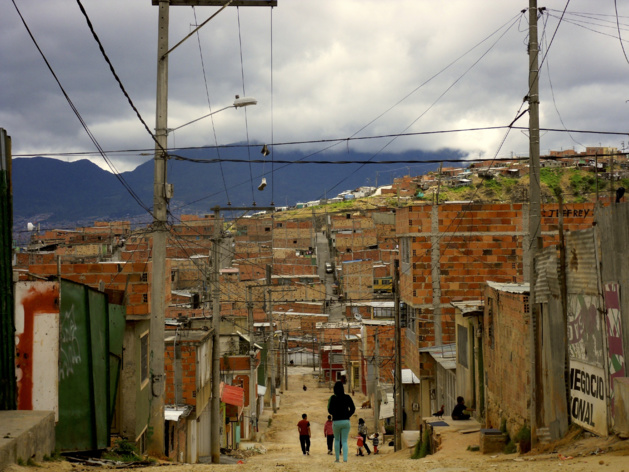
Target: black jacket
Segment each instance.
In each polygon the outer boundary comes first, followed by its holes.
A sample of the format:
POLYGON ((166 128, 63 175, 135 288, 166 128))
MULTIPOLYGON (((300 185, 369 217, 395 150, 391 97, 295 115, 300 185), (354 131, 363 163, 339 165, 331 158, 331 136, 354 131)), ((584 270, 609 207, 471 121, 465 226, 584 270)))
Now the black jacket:
POLYGON ((353 415, 356 409, 352 399, 349 395, 344 394, 343 396, 332 395, 328 402, 328 412, 332 417, 334 421, 347 420, 353 415))

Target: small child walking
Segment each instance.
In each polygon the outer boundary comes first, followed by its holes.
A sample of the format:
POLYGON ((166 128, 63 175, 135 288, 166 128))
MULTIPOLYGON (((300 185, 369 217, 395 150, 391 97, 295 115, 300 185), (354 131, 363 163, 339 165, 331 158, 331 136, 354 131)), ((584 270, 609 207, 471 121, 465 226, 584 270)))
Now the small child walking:
POLYGON ((334 434, 333 433, 333 424, 331 415, 328 415, 327 420, 324 426, 324 436, 327 438, 328 455, 332 455, 333 453, 334 434))
POLYGON ((364 444, 364 442, 362 436, 358 436, 357 438, 356 436, 357 442, 357 452, 356 456, 364 456, 362 448, 363 448, 364 444))
POLYGON ((380 434, 376 433, 372 436, 372 442, 374 450, 374 454, 378 454, 379 439, 379 435, 380 434))

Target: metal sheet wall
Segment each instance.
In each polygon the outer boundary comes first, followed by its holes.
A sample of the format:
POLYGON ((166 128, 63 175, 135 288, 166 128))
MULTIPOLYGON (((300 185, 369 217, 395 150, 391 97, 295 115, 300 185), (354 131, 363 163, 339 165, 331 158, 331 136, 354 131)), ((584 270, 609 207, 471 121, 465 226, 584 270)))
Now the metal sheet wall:
POLYGON ((11 168, 10 139, 4 129, 0 128, 0 410, 11 410, 17 407, 15 368, 14 307, 12 270, 12 229, 13 225, 12 210, 11 168))
POLYGON ((59 392, 59 420, 56 430, 57 448, 62 451, 78 451, 103 449, 109 445, 109 432, 112 404, 112 391, 110 365, 110 327, 117 331, 111 334, 117 339, 123 339, 124 326, 118 313, 115 322, 110 323, 108 302, 105 294, 73 282, 62 280, 60 289, 59 392))

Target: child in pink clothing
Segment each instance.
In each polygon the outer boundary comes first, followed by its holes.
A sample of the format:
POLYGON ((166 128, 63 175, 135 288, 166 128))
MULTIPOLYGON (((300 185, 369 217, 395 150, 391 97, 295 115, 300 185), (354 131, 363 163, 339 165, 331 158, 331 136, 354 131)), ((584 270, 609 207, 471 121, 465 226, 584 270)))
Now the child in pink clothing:
POLYGON ((331 415, 328 415, 327 421, 324 425, 324 436, 327 438, 328 455, 332 455, 333 451, 334 436, 333 431, 333 424, 331 415))

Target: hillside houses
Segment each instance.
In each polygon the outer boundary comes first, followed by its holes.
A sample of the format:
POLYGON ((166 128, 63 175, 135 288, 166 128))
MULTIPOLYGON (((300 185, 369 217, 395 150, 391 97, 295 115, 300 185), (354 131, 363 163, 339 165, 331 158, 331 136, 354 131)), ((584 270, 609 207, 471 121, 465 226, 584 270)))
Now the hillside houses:
MULTIPOLYGON (((407 429, 418 429, 423 420, 443 404, 452 409, 457 395, 464 395, 482 424, 495 428, 504 420, 512 433, 530 422, 530 317, 528 301, 528 209, 526 204, 457 202, 434 204, 417 200, 399 207, 396 200, 363 208, 312 207, 298 217, 287 211, 230 219, 185 214, 170 230, 167 252, 166 424, 173 438, 163 453, 174 460, 194 462, 207 452, 211 372, 207 359, 211 346, 212 318, 220 316, 222 420, 231 424, 221 437, 221 446, 234 447, 243 439, 255 439, 255 420, 263 408, 274 405, 270 394, 279 392, 292 365, 311 365, 322 384, 342 379, 348 386, 369 396, 373 405, 387 402, 394 384, 395 334, 394 266, 399 263, 398 293, 403 308, 402 343, 397 349, 404 370, 403 405, 407 429), (212 261, 213 244, 218 244, 219 259, 212 261)), ((74 231, 38 231, 27 249, 16 253, 14 271, 23 283, 65 280, 91 288, 122 309, 125 320, 123 346, 137 355, 121 364, 120 398, 130 399, 128 405, 119 405, 113 432, 143 447, 147 423, 139 420, 134 410, 144 412, 149 394, 146 378, 137 379, 134 368, 142 361, 151 311, 151 237, 145 228, 133 229, 127 222, 101 223, 74 231)), ((564 434, 571 414, 569 397, 586 401, 575 389, 565 392, 565 358, 557 355, 566 346, 557 340, 562 327, 545 313, 562 313, 562 303, 575 324, 582 306, 603 306, 626 281, 626 269, 615 261, 626 258, 622 234, 612 223, 626 220, 625 204, 605 204, 584 203, 542 205, 542 230, 543 316, 538 333, 548 347, 540 352, 540 364, 555 377, 539 379, 538 402, 547 408, 537 416, 538 425, 555 438, 564 434), (562 234, 571 248, 567 261, 557 261, 562 234), (602 277, 589 262, 603 260, 605 276, 598 285, 585 283, 602 277), (567 399, 550 413, 548 391, 567 399), (560 264, 568 265, 568 279, 557 280, 560 264), (564 299, 558 290, 560 283, 566 283, 564 299), (591 287, 607 287, 604 295, 591 287)), ((485 166, 474 164, 467 169, 443 168, 441 174, 395 179, 391 195, 410 198, 438 183, 484 172, 516 178, 528 174, 526 166, 515 160, 485 166)), ((611 393, 624 395, 604 370, 604 352, 590 358, 579 349, 578 339, 568 338, 573 367, 601 377, 611 393)), ((583 414, 572 420, 599 434, 613 432, 614 416, 600 401, 595 406, 607 426, 591 427, 583 414)), ((561 152, 548 160, 561 165, 591 158, 561 152)), ((621 355, 629 344, 626 329, 620 339, 621 355)), ((618 169, 623 169, 623 158, 613 155, 618 169)), ((609 166, 614 149, 606 150, 609 166)), ((622 298, 615 303, 624 309, 626 301, 622 298)))

